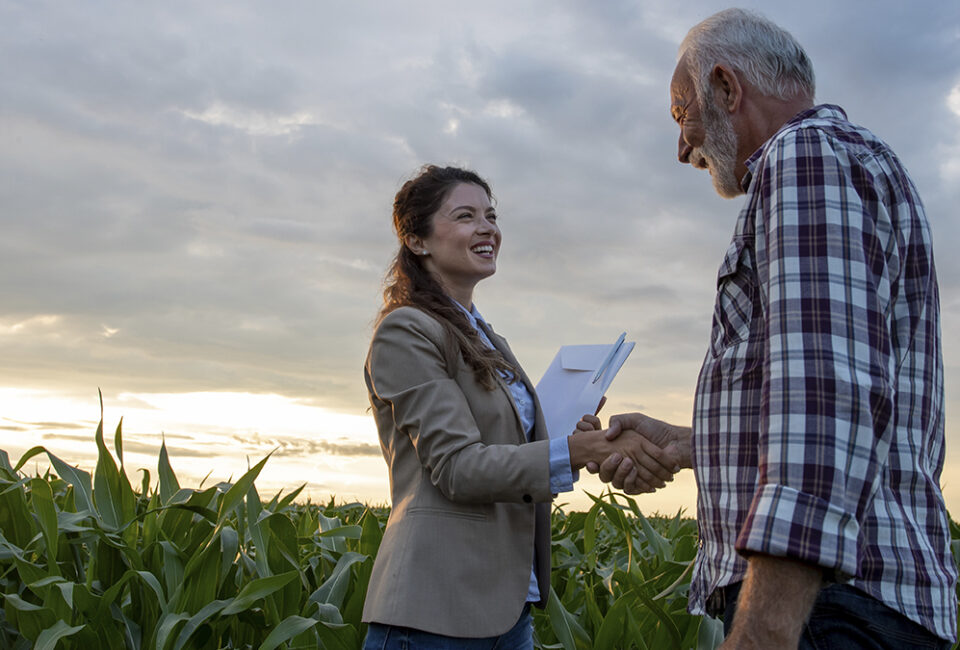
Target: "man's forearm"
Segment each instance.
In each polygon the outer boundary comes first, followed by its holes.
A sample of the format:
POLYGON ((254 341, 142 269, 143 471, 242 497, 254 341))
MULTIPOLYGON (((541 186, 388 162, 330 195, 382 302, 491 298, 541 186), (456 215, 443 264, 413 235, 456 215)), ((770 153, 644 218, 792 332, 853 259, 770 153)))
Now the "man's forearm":
POLYGON ((748 570, 738 599, 733 628, 721 648, 727 650, 753 648, 763 649, 776 648, 796 648, 808 617, 820 588, 823 574, 821 568, 793 560, 763 555, 752 555, 748 561, 748 570))

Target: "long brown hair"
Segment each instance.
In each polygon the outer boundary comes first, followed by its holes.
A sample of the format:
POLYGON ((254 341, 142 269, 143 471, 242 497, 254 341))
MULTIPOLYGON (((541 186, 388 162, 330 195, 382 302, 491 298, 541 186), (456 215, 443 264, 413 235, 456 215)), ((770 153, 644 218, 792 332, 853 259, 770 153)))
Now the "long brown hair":
POLYGON ((481 187, 492 201, 492 193, 488 183, 473 171, 459 168, 425 165, 418 175, 406 182, 396 194, 393 207, 393 224, 400 243, 399 249, 387 273, 384 294, 384 304, 377 321, 400 306, 414 306, 433 316, 456 343, 466 363, 471 367, 478 382, 490 391, 496 387, 495 373, 504 372, 511 381, 517 376, 517 370, 496 350, 486 346, 464 313, 443 290, 437 278, 425 268, 421 257, 416 255, 405 243, 408 234, 424 239, 431 235, 433 228, 433 218, 453 188, 462 183, 469 183, 481 187))

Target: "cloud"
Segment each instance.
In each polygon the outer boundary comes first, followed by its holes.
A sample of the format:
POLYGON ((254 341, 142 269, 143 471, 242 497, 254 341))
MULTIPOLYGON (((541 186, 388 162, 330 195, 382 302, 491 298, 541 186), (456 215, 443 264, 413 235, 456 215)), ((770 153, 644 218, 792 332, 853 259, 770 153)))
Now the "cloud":
POLYGON ((379 445, 358 442, 343 438, 331 440, 327 439, 312 439, 263 437, 259 434, 248 434, 244 436, 235 436, 234 440, 241 445, 264 452, 269 451, 276 457, 316 457, 328 455, 360 457, 365 456, 380 457, 382 452, 379 445))

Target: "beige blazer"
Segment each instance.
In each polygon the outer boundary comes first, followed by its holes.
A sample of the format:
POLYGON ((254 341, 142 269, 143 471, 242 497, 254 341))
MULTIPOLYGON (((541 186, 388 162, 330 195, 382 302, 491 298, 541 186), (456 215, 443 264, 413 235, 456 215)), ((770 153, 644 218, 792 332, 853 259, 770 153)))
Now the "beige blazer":
MULTIPOLYGON (((392 509, 373 568, 363 612, 363 621, 403 626, 449 636, 482 637, 504 634, 516 623, 526 599, 536 548, 536 571, 543 607, 549 594, 550 552, 549 442, 538 402, 532 442, 526 442, 520 419, 507 385, 502 380, 494 391, 484 390, 438 321, 414 307, 401 307, 384 317, 373 336, 365 368, 365 378, 390 479, 392 509)), ((516 368, 520 367, 504 339, 487 329, 490 340, 516 368)), ((535 397, 533 386, 521 370, 522 379, 535 397)))

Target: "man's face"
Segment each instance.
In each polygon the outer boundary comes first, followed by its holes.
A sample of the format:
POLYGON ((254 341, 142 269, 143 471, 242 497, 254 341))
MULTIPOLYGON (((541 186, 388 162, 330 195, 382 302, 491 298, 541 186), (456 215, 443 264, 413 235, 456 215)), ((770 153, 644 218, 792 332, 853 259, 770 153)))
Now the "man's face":
POLYGON ((681 130, 678 146, 678 159, 683 163, 688 163, 699 169, 706 169, 710 172, 715 189, 722 197, 732 198, 743 193, 735 173, 738 146, 737 137, 730 116, 717 102, 715 97, 707 95, 701 103, 696 92, 685 56, 678 64, 671 82, 671 113, 681 130))

